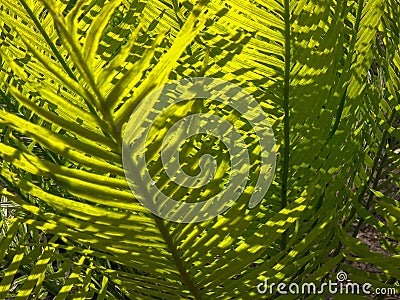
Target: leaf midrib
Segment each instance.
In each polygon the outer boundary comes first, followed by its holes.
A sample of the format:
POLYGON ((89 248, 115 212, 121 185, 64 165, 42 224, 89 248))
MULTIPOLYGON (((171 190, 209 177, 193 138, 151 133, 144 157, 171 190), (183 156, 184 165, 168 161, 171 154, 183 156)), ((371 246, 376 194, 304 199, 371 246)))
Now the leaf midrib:
MULTIPOLYGON (((290 40, 291 36, 290 25, 290 0, 284 0, 284 17, 285 29, 284 33, 285 39, 285 52, 284 56, 285 58, 284 81, 283 99, 284 119, 284 140, 283 155, 282 172, 281 203, 281 207, 282 209, 286 207, 288 202, 287 199, 287 190, 289 169, 290 149, 290 111, 289 107, 290 89, 290 76, 291 54, 290 40)), ((286 247, 287 232, 285 231, 282 235, 281 249, 285 249, 286 247)))
POLYGON ((170 252, 181 277, 183 285, 185 284, 194 297, 196 299, 200 300, 202 299, 200 291, 193 281, 189 275, 179 254, 178 249, 171 237, 167 228, 164 223, 163 219, 157 216, 153 215, 157 226, 159 229, 162 236, 167 244, 168 249, 170 252))

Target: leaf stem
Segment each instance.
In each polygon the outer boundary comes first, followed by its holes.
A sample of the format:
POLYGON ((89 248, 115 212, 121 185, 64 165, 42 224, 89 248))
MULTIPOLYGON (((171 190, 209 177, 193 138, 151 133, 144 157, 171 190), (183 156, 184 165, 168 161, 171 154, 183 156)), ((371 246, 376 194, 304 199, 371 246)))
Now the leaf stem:
MULTIPOLYGON (((282 170, 281 209, 286 208, 288 201, 287 202, 288 179, 289 168, 290 150, 290 111, 289 107, 290 89, 290 76, 291 54, 291 49, 290 40, 291 36, 290 27, 290 0, 285 0, 284 4, 285 40, 285 59, 284 82, 283 100, 284 118, 284 136, 283 159, 282 170)), ((287 233, 286 231, 282 234, 281 249, 285 249, 287 241, 287 233)))
POLYGON ((39 31, 51 49, 53 53, 60 63, 69 76, 76 81, 78 81, 74 74, 67 64, 54 44, 46 32, 37 18, 30 8, 26 3, 26 1, 22 0, 19 1, 33 21, 39 31))
POLYGON ((199 290, 194 283, 190 277, 184 265, 180 255, 179 255, 177 247, 171 238, 167 228, 164 223, 164 220, 159 217, 154 215, 155 220, 158 227, 163 237, 167 244, 167 246, 172 256, 176 266, 181 276, 182 281, 188 288, 196 300, 202 300, 201 294, 199 290))

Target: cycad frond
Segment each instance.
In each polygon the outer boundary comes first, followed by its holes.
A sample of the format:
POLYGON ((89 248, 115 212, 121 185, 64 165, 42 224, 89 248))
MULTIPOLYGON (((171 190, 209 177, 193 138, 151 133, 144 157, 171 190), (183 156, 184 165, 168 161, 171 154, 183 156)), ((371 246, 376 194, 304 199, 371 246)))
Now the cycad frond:
MULTIPOLYGON (((398 153, 399 28, 399 0, 339 1, 239 1, 142 1, 75 1, 65 2, 53 0, 12 2, 0 0, 1 105, 0 175, 7 187, 1 193, 18 207, 13 219, 2 218, 0 258, 5 267, 1 271, 0 298, 27 299, 30 295, 37 298, 126 299, 244 299, 263 296, 257 292, 257 285, 267 279, 272 282, 298 283, 328 280, 340 267, 348 273, 353 281, 370 282, 377 286, 389 286, 400 279, 397 256, 386 257, 371 252, 355 238, 362 225, 368 222, 385 237, 381 244, 394 254, 399 249, 389 241, 399 239, 399 192, 392 187, 399 184, 398 153), (261 205, 248 210, 247 202, 254 190, 260 171, 260 148, 257 135, 234 109, 211 101, 199 108, 190 101, 179 106, 151 132, 148 159, 151 172, 167 192, 184 201, 188 200, 187 190, 176 186, 164 175, 159 153, 161 136, 178 120, 197 110, 222 114, 239 126, 248 147, 251 164, 248 185, 236 204, 223 214, 205 222, 184 224, 165 221, 147 211, 135 198, 127 183, 122 162, 122 140, 128 118, 149 93, 171 80, 198 76, 219 78, 236 83, 250 93, 262 107, 274 131, 278 154, 276 175, 261 205), (370 262, 384 273, 377 275, 358 270, 349 261, 370 262)), ((197 137, 182 147, 187 159, 197 158, 212 151, 220 151, 216 161, 230 165, 223 145, 197 137)), ((137 120, 139 126, 146 127, 146 116, 151 112, 158 113, 156 99, 149 99, 137 120)), ((215 195, 226 174, 220 170, 218 182, 202 191, 206 195, 215 195)), ((190 172, 196 172, 198 164, 186 166, 190 172)))

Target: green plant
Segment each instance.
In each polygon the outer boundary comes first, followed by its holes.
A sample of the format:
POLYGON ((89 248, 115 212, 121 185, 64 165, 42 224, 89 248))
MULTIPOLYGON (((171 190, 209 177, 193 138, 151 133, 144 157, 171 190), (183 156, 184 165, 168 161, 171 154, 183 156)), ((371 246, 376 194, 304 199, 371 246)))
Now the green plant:
MULTIPOLYGON (((327 280, 342 268, 352 280, 390 288, 400 277, 398 250, 400 209, 399 198, 398 112, 399 106, 399 0, 342 1, 237 0, 221 1, 112 1, 0 0, 0 82, 1 177, 7 188, 0 193, 19 207, 12 218, 1 218, 0 258, 1 262, 0 299, 12 298, 143 299, 207 298, 242 299, 259 296, 256 286, 266 278, 274 282, 307 282, 327 280), (135 200, 126 182, 121 161, 122 133, 131 112, 149 92, 170 80, 196 76, 215 77, 236 83, 252 94, 261 105, 275 132, 278 154, 276 177, 263 202, 253 210, 246 209, 259 169, 257 139, 244 122, 242 128, 253 164, 248 187, 238 202, 224 214, 203 223, 183 224, 167 222, 151 214, 135 200), (395 255, 387 256, 372 252, 355 237, 363 224, 370 224, 382 234, 381 246, 395 255), (382 272, 375 273, 356 268, 352 262, 371 263, 382 272)), ((193 108, 190 101, 163 120, 166 127, 193 109, 225 112, 232 121, 240 122, 242 118, 229 108, 208 106, 193 108)), ((161 172, 155 145, 149 152, 153 174, 161 172)), ((194 156, 208 153, 209 147, 200 136, 191 141, 199 145, 194 156)), ((207 191, 215 194, 219 189, 212 185, 207 191)), ((216 155, 225 164, 230 157, 216 155)))

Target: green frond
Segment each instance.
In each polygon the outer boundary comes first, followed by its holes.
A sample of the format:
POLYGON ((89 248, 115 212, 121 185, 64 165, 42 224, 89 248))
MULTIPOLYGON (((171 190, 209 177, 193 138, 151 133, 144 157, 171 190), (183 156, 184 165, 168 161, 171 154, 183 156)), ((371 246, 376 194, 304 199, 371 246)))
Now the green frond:
MULTIPOLYGON (((259 295, 257 285, 262 282, 287 283, 324 282, 334 279, 339 270, 345 271, 352 282, 370 283, 375 287, 391 288, 400 279, 399 262, 400 177, 399 166, 400 10, 399 0, 342 0, 306 1, 282 0, 118 1, 0 0, 0 195, 13 205, 11 216, 0 208, 0 299, 246 299, 250 298, 300 299, 303 295, 259 295), (190 137, 180 149, 182 169, 190 175, 201 171, 201 156, 212 155, 218 164, 213 180, 203 188, 191 190, 174 182, 164 170, 161 152, 165 135, 180 120, 195 113, 210 113, 229 121, 242 136, 249 155, 249 174, 246 185, 236 203, 224 213, 206 221, 186 224, 166 221, 153 214, 140 204, 140 196, 130 190, 122 160, 123 137, 128 129, 136 133, 149 129, 146 158, 154 183, 164 193, 183 202, 214 197, 229 178, 231 169, 227 146, 223 142, 200 135, 190 137), (263 169, 260 140, 256 130, 237 109, 208 98, 202 104, 190 99, 161 113, 157 97, 145 97, 167 83, 188 77, 219 78, 236 84, 252 95, 264 111, 259 117, 271 122, 276 142, 277 162, 275 177, 261 204, 249 209, 249 203, 263 169), (364 244, 359 232, 367 225, 378 233, 381 253, 375 253, 364 244), (358 264, 371 264, 377 272, 361 269, 358 264), (137 116, 132 127, 126 125, 134 110, 137 116), (148 118, 156 113, 158 121, 149 125, 148 118)), ((144 189, 151 183, 143 181, 141 170, 135 174, 135 184, 144 189)), ((239 101, 240 95, 233 95, 231 101, 239 101)), ((190 127, 201 126, 192 120, 190 127)), ((351 299, 364 298, 352 294, 351 299)), ((179 132, 174 141, 184 134, 179 132)))

